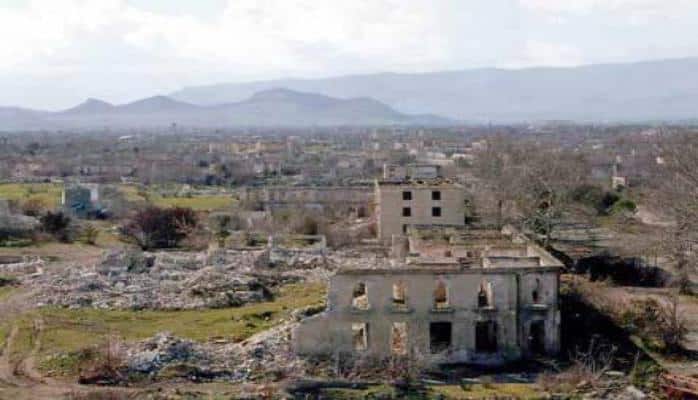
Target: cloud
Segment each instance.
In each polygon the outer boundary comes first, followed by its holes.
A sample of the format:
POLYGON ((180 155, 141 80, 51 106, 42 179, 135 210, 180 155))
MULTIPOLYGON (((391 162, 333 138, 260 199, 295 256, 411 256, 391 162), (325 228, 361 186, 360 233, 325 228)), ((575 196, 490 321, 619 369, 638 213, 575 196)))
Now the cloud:
POLYGON ((182 13, 173 0, 25 0, 14 0, 13 7, 0 0, 0 88, 0 104, 19 104, 53 108, 68 106, 86 96, 107 96, 107 101, 126 101, 157 92, 166 93, 187 85, 295 76, 312 77, 378 72, 412 72, 494 66, 562 65, 651 58, 656 55, 685 56, 698 54, 695 19, 698 14, 698 0, 491 0, 487 1, 437 0, 198 0, 187 3, 190 11, 206 4, 207 13, 182 13))
POLYGON ((698 9, 698 3, 694 0, 568 0, 519 0, 519 4, 525 9, 531 11, 558 18, 600 15, 621 19, 632 24, 645 24, 657 20, 679 19, 691 15, 695 16, 698 9))
POLYGON ((187 15, 158 14, 140 9, 120 0, 83 1, 77 0, 35 0, 23 9, 0 9, 0 37, 4 37, 0 52, 0 68, 10 68, 29 62, 36 57, 57 54, 88 36, 111 36, 129 46, 177 59, 204 60, 214 63, 224 63, 245 72, 274 70, 280 68, 303 71, 316 69, 324 55, 357 59, 382 58, 386 66, 408 62, 417 57, 424 62, 439 62, 448 57, 445 40, 438 34, 439 18, 429 1, 369 0, 337 2, 306 0, 230 0, 220 16, 209 22, 187 15))

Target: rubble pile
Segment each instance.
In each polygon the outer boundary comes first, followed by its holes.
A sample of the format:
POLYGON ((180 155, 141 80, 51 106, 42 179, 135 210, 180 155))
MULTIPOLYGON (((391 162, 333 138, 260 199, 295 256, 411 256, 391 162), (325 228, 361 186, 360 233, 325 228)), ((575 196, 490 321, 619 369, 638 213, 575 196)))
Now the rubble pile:
POLYGON ((217 250, 209 252, 159 252, 151 253, 125 249, 106 251, 96 265, 89 267, 75 265, 59 269, 45 268, 31 278, 37 288, 35 297, 37 305, 57 305, 75 308, 88 307, 107 309, 155 309, 166 310, 233 307, 272 299, 272 288, 284 284, 303 280, 314 281, 326 281, 335 269, 341 267, 377 268, 385 265, 385 259, 378 255, 358 254, 343 250, 330 252, 318 259, 311 255, 299 255, 293 266, 279 267, 269 265, 268 251, 217 250))
POLYGON ((44 267, 45 263, 42 259, 38 258, 30 259, 26 259, 22 258, 21 260, 9 260, 13 262, 6 263, 0 260, 0 275, 6 274, 9 275, 25 275, 34 274, 42 272, 44 267))
POLYGON ((37 283, 45 289, 37 291, 37 302, 44 305, 48 304, 75 307, 150 309, 187 309, 237 306, 270 298, 269 282, 251 274, 258 257, 251 252, 241 252, 236 255, 227 255, 225 259, 218 259, 215 265, 210 265, 207 253, 182 253, 176 252, 146 253, 124 250, 106 252, 100 263, 91 268, 70 267, 57 272, 49 272, 38 278, 37 283))
POLYGON ((239 374, 235 374, 232 367, 233 354, 227 354, 224 362, 215 358, 215 354, 210 351, 209 346, 173 336, 165 332, 138 343, 126 351, 125 365, 127 376, 136 375, 145 375, 153 379, 166 379, 183 378, 194 381, 200 381, 217 379, 234 380, 243 379, 239 374))
POLYGON ((9 205, 9 201, 4 199, 0 199, 0 230, 8 236, 22 236, 31 234, 40 224, 37 218, 22 215, 22 214, 12 212, 9 205))
POLYGON ((168 333, 160 333, 151 338, 134 344, 127 349, 124 364, 126 375, 145 375, 155 380, 184 379, 195 381, 203 381, 218 380, 237 383, 274 380, 281 376, 301 376, 304 372, 305 364, 291 350, 290 333, 294 323, 287 323, 261 333, 241 343, 199 343, 173 336, 168 333))

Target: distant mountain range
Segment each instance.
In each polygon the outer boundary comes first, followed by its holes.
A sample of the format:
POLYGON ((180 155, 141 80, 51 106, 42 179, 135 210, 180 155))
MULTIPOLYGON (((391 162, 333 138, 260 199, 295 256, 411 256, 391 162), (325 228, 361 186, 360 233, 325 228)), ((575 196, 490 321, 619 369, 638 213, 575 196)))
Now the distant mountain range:
POLYGON ((81 129, 166 127, 175 124, 182 126, 207 127, 256 126, 320 126, 343 125, 430 125, 451 123, 448 119, 427 115, 409 115, 398 112, 388 106, 370 98, 337 99, 328 96, 283 89, 268 89, 255 93, 245 100, 220 104, 197 105, 164 96, 156 96, 121 105, 114 105, 98 99, 90 99, 72 108, 57 112, 40 111, 13 107, 0 107, 0 130, 44 129, 55 130, 77 128, 81 129))
POLYGON ((427 113, 467 122, 511 122, 553 120, 592 121, 604 122, 629 121, 677 120, 695 119, 698 115, 698 58, 679 59, 617 64, 604 64, 568 68, 482 69, 414 74, 402 74, 390 73, 339 77, 323 79, 294 79, 189 87, 171 94, 174 99, 202 105, 238 101, 258 91, 278 87, 327 95, 340 98, 369 97, 386 104, 403 113, 427 113))
POLYGON ((567 68, 483 69, 415 74, 399 74, 391 73, 349 76, 321 79, 291 79, 203 86, 185 88, 167 96, 156 96, 121 105, 113 105, 97 99, 90 99, 68 110, 56 112, 41 111, 12 107, 0 107, 0 131, 24 129, 117 128, 161 127, 175 125, 203 127, 264 126, 395 125, 431 125, 461 123, 500 123, 557 120, 586 122, 698 121, 698 57, 633 63, 595 65, 567 68))

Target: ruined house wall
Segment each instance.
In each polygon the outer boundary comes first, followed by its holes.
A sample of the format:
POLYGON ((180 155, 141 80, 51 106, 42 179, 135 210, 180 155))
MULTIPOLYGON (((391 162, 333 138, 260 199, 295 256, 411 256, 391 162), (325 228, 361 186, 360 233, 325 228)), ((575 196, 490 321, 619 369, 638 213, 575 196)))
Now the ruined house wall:
POLYGON ((529 318, 542 319, 546 325, 546 351, 553 353, 559 349, 559 318, 557 314, 557 272, 541 272, 530 276, 498 271, 493 273, 480 269, 472 271, 437 274, 426 272, 355 273, 335 275, 332 279, 327 311, 303 322, 293 334, 295 349, 302 354, 354 353, 352 323, 366 323, 368 327, 368 347, 365 352, 381 357, 388 357, 391 353, 391 330, 393 322, 406 322, 408 347, 417 354, 449 362, 472 362, 486 364, 497 364, 520 357, 526 349, 526 336, 529 318), (452 322, 452 336, 450 350, 445 354, 431 355, 429 328, 431 322, 452 322), (492 353, 476 352, 475 325, 478 321, 496 321, 497 352, 492 353), (540 298, 541 310, 531 311, 534 315, 518 312, 523 307, 527 307, 531 301, 526 297, 537 277, 545 288, 540 298), (366 284, 369 310, 357 310, 352 305, 353 289, 359 281, 366 284), (449 308, 440 310, 434 309, 434 292, 439 281, 443 281, 447 286, 449 308), (406 287, 406 308, 396 307, 392 304, 393 284, 401 281, 406 287), (478 292, 483 283, 491 283, 492 295, 492 307, 478 308, 478 292), (519 293, 520 284, 527 293, 519 293))
POLYGON ((310 208, 322 209, 325 205, 330 205, 335 208, 342 207, 363 207, 367 211, 369 210, 374 198, 374 192, 370 186, 359 186, 355 187, 278 187, 248 188, 240 193, 243 200, 255 200, 261 201, 264 207, 272 210, 287 207, 295 207, 299 206, 310 208))
POLYGON ((545 342, 545 348, 548 353, 554 354, 560 351, 560 314, 557 306, 559 301, 559 274, 530 272, 521 275, 519 283, 519 297, 518 301, 521 306, 519 313, 519 322, 522 351, 527 354, 533 353, 534 349, 530 349, 531 325, 537 321, 543 321, 546 333, 545 342))
POLYGON ((422 225, 453 225, 460 226, 464 225, 464 193, 461 187, 453 184, 431 185, 386 184, 376 183, 376 200, 379 208, 377 212, 378 222, 378 234, 380 239, 386 242, 390 241, 392 235, 398 235, 403 234, 403 226, 415 224, 422 225), (442 216, 432 216, 432 207, 440 207, 442 216), (440 193, 441 200, 432 200, 432 194, 435 190, 440 193), (403 200, 403 192, 411 192, 412 200, 403 200), (410 217, 403 216, 403 209, 410 207, 410 217))

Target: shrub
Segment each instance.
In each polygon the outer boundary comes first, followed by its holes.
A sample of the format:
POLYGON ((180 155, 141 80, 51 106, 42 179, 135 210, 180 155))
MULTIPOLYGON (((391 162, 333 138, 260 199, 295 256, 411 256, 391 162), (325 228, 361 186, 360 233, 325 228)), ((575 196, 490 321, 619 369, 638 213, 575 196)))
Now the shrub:
POLYGON ((602 198, 600 202, 597 207, 598 213, 606 213, 614 204, 620 200, 620 196, 613 192, 606 192, 602 198))
POLYGON ((615 214, 618 213, 623 213, 627 212, 634 213, 636 210, 636 204, 632 201, 628 199, 621 199, 614 204, 611 209, 611 213, 615 214))
POLYGON ((598 209, 599 205, 601 204, 604 197, 604 193, 603 189, 599 186, 590 184, 583 184, 573 189, 570 195, 572 200, 598 209))
POLYGON ((182 208, 178 207, 165 209, 156 207, 149 207, 135 213, 121 228, 120 232, 123 238, 136 244, 144 250, 155 248, 170 248, 178 246, 181 241, 186 238, 193 228, 197 226, 198 220, 194 211, 190 208, 182 208))
POLYGON ((17 279, 13 277, 5 276, 0 275, 0 287, 7 286, 14 286, 18 284, 18 280, 17 279))
POLYGON ((44 201, 38 198, 33 198, 26 201, 22 204, 22 213, 27 216, 38 217, 42 215, 45 211, 47 207, 44 201))
POLYGON ((216 228, 214 234, 218 242, 218 246, 221 248, 225 247, 225 243, 227 238, 231 235, 229 228, 232 220, 231 216, 227 215, 222 215, 217 218, 215 222, 216 228))
POLYGON ((50 234, 58 240, 65 242, 70 241, 69 227, 71 222, 71 218, 61 212, 52 212, 50 211, 40 218, 41 226, 43 231, 50 234))
POLYGON ((95 245, 100 232, 98 228, 93 225, 89 224, 83 228, 82 235, 83 242, 90 245, 95 245))

